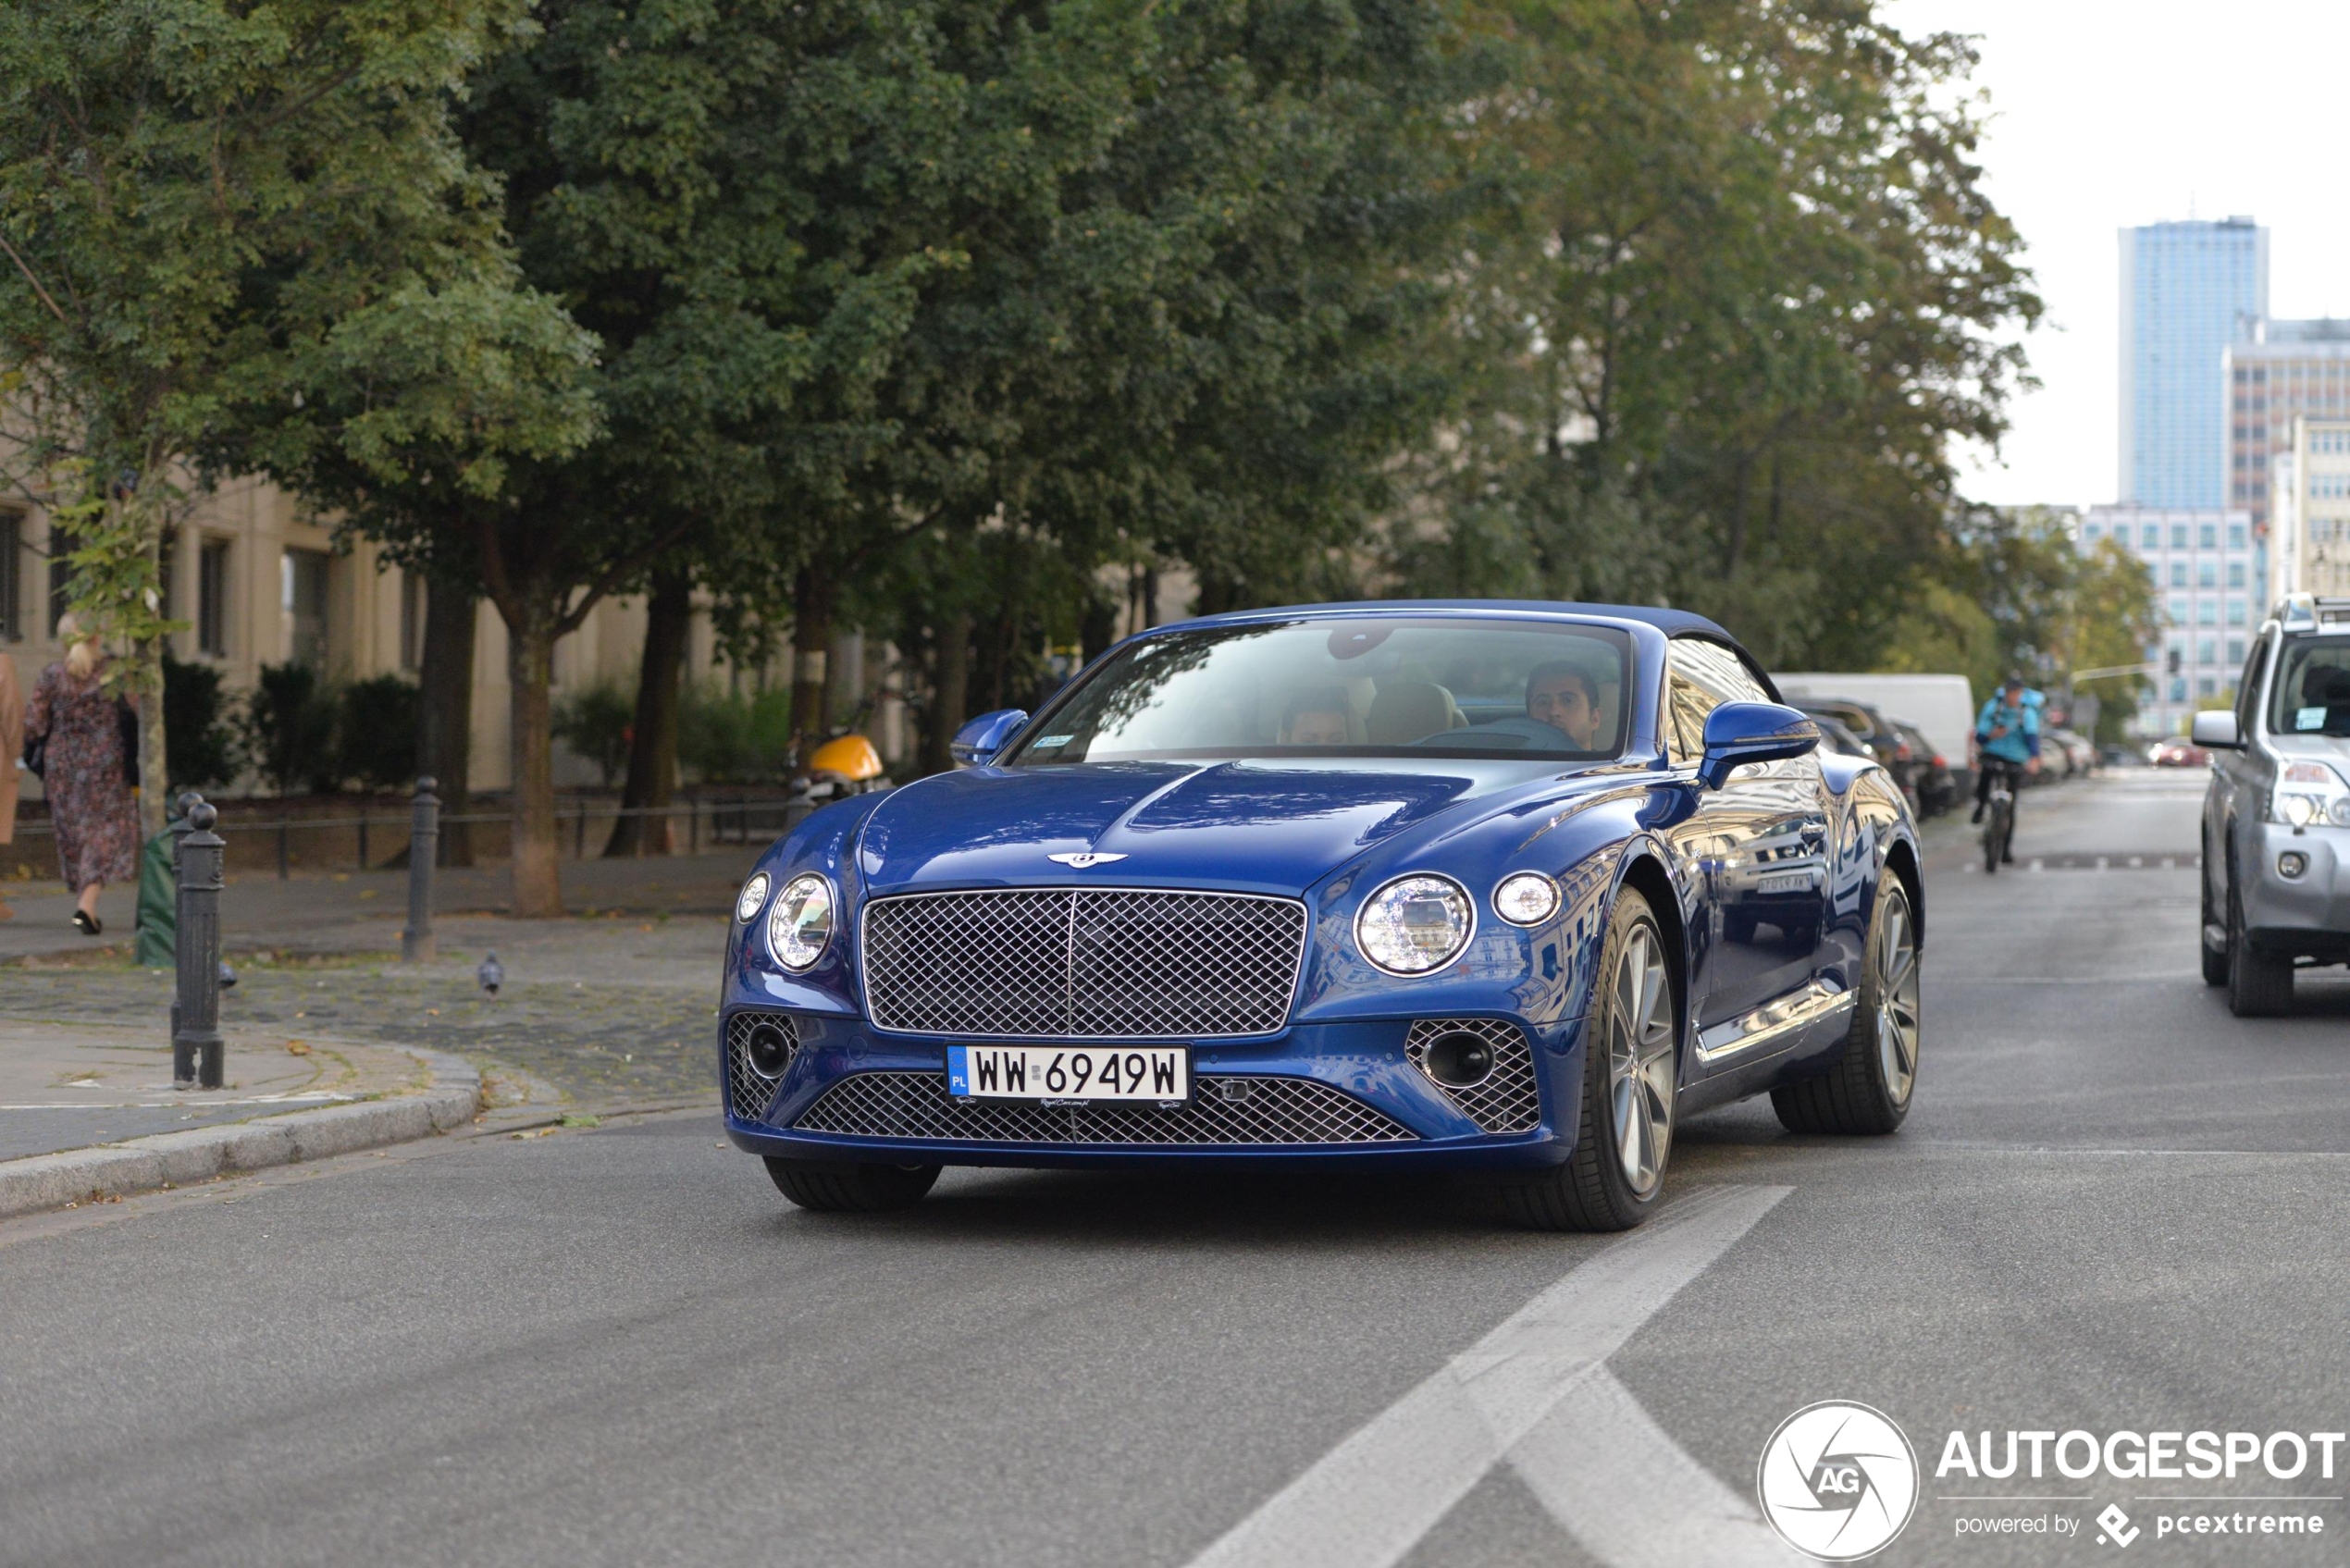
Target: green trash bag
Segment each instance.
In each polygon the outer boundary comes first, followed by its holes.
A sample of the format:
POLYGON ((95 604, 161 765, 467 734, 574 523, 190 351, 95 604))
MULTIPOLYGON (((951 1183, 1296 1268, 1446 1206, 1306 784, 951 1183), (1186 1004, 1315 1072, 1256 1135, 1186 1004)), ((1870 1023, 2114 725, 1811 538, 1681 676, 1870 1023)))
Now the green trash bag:
POLYGON ((173 833, 167 828, 146 840, 142 855, 136 918, 136 963, 142 968, 167 968, 176 966, 176 876, 173 862, 173 833))

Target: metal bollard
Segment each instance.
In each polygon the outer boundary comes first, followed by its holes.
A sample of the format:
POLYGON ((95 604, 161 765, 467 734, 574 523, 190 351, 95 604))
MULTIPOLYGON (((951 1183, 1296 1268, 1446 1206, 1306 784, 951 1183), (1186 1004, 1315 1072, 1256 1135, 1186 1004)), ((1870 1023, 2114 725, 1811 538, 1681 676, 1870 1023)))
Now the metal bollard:
POLYGON ((436 941, 432 926, 432 884, 438 852, 439 802, 435 793, 436 780, 428 775, 418 778, 414 797, 409 855, 408 920, 402 936, 403 963, 430 962, 436 956, 436 941))
MULTIPOLYGON (((180 851, 186 837, 192 828, 188 819, 189 810, 202 797, 193 791, 185 791, 176 799, 176 813, 167 825, 173 836, 171 863, 175 894, 175 933, 178 882, 180 864, 180 851)), ((170 1035, 176 1040, 179 1031, 180 1010, 175 989, 170 1019, 170 1035)), ((175 966, 177 961, 175 946, 175 966)))
POLYGON ((175 1085, 184 1087, 192 1080, 204 1088, 218 1089, 225 1082, 224 1047, 217 1025, 221 944, 219 897, 223 883, 224 840, 212 831, 217 818, 216 809, 198 798, 187 809, 190 832, 179 840, 176 947, 177 998, 172 1045, 175 1085))

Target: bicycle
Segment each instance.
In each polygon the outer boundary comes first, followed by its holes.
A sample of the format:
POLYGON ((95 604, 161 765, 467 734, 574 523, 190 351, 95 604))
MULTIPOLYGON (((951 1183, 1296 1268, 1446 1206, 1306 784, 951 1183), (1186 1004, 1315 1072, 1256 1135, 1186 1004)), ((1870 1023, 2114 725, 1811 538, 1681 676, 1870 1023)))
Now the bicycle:
POLYGON ((1985 816, 1982 838, 1986 873, 1995 874, 2002 861, 2011 861, 2015 800, 2014 790, 2015 767, 1999 759, 1987 759, 1982 764, 1988 772, 1987 808, 1985 816))

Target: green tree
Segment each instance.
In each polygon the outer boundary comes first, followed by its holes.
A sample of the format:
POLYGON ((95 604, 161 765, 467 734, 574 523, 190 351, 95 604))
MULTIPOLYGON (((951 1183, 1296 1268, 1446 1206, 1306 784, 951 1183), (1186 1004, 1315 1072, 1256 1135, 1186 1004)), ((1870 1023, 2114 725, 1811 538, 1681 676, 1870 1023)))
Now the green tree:
POLYGON ((283 0, 259 6, 222 0, 26 0, 0 8, 0 337, 12 436, 25 437, 14 481, 75 530, 70 599, 131 648, 130 683, 142 708, 142 820, 148 832, 161 829, 166 790, 159 549, 167 527, 196 480, 190 462, 220 430, 231 402, 263 397, 286 363, 278 352, 393 286, 417 261, 478 243, 487 192, 456 154, 446 117, 448 96, 499 40, 525 22, 525 0, 283 0))

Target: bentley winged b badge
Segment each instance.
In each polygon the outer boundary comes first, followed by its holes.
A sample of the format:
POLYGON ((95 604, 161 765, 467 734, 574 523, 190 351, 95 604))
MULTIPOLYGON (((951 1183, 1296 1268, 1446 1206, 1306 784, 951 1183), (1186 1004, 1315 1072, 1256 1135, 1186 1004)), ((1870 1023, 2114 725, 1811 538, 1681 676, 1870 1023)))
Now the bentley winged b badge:
POLYGON ((1121 860, 1129 857, 1122 853, 1087 852, 1051 853, 1046 858, 1077 870, 1086 870, 1095 866, 1121 860))

